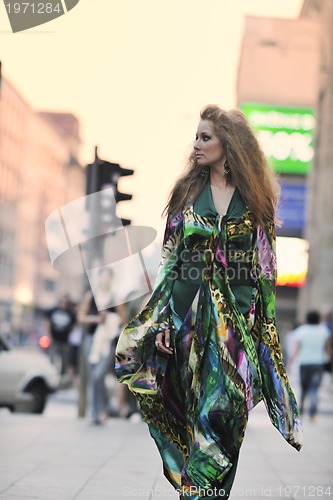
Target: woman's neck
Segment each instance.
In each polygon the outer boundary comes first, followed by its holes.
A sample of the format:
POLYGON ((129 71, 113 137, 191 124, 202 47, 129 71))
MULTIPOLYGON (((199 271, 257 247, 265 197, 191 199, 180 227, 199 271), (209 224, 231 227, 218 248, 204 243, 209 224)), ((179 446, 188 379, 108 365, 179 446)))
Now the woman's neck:
POLYGON ((221 189, 226 189, 229 184, 226 179, 224 173, 224 165, 220 166, 213 167, 210 168, 210 181, 211 185, 215 186, 221 189))

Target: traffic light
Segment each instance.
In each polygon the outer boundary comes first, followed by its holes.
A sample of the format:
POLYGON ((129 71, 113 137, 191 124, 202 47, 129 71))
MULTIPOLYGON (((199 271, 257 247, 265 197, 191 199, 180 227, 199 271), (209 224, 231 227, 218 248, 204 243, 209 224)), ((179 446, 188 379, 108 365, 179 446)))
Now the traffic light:
MULTIPOLYGON (((135 172, 131 169, 127 169, 122 167, 118 164, 102 160, 98 158, 96 149, 94 163, 88 165, 86 171, 87 175, 86 192, 87 196, 93 193, 101 192, 94 208, 94 219, 95 223, 100 224, 103 233, 111 231, 114 226, 119 226, 119 219, 116 213, 116 204, 121 201, 132 200, 132 195, 119 192, 118 187, 118 181, 120 177, 132 175, 135 172)), ((132 222, 128 219, 121 219, 122 226, 128 225, 132 222)), ((93 210, 93 207, 87 206, 88 210, 93 210)), ((88 197, 88 203, 90 198, 88 197)))

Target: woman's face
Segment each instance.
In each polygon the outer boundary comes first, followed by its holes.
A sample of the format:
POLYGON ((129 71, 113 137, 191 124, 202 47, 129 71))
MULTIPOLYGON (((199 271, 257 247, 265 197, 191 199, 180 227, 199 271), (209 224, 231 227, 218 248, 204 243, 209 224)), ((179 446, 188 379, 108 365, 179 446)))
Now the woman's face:
POLYGON ((212 167, 217 166, 221 163, 223 166, 225 159, 225 155, 221 143, 219 139, 215 134, 213 130, 213 123, 209 120, 200 120, 197 130, 195 143, 194 144, 195 155, 198 165, 203 167, 208 166, 212 167))

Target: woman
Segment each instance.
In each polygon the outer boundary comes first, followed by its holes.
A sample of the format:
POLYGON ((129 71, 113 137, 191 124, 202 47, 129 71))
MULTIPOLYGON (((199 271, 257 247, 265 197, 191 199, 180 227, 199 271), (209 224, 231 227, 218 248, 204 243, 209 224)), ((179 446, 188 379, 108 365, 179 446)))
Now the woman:
POLYGON ((238 111, 224 111, 214 104, 201 111, 193 153, 189 157, 187 170, 172 190, 166 210, 168 215, 162 251, 162 259, 153 293, 145 308, 123 330, 117 346, 117 375, 137 396, 143 416, 160 451, 166 477, 180 493, 180 498, 195 500, 204 496, 211 498, 228 498, 235 475, 239 452, 248 419, 248 412, 263 398, 273 423, 288 442, 298 450, 301 446, 301 424, 298 408, 285 371, 275 321, 275 288, 276 272, 274 220, 277 197, 274 176, 244 115, 238 111))

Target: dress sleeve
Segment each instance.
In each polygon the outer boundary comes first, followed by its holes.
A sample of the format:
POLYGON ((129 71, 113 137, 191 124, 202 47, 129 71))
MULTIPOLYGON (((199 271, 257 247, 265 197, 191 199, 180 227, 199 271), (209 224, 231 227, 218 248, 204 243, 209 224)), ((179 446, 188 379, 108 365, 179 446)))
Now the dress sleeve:
POLYGON ((158 273, 152 294, 144 308, 127 324, 121 333, 116 348, 116 359, 115 370, 118 380, 127 384, 130 389, 134 392, 155 393, 167 366, 167 357, 156 350, 155 341, 156 335, 161 331, 170 328, 170 298, 173 283, 172 276, 174 267, 177 263, 182 246, 183 224, 183 217, 181 213, 173 217, 168 217, 165 230, 161 258, 158 273))
POLYGON ((302 445, 302 428, 298 406, 286 373, 279 337, 276 326, 276 282, 277 272, 275 228, 273 222, 267 222, 264 227, 258 223, 255 230, 253 251, 254 267, 254 273, 256 278, 258 295, 255 314, 259 337, 257 345, 260 368, 262 379, 264 400, 268 413, 273 424, 290 444, 299 451, 302 445))
POLYGON ((154 289, 158 287, 176 263, 178 259, 181 246, 181 241, 183 237, 183 214, 180 212, 174 216, 168 215, 166 223, 162 245, 161 256, 154 289))

